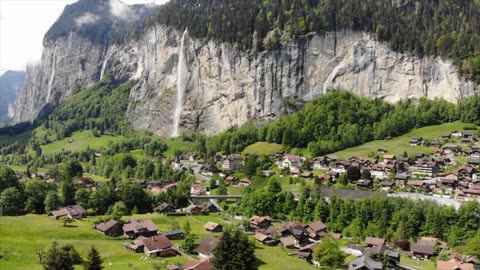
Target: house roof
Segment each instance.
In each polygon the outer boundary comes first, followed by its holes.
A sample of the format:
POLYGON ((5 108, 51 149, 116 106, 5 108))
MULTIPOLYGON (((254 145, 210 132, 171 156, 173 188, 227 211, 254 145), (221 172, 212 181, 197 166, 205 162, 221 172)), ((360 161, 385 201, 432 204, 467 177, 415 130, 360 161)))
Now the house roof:
POLYGON ((380 262, 375 261, 369 257, 367 256, 362 256, 350 262, 349 265, 348 270, 366 269, 371 270, 379 270, 383 269, 383 264, 380 262))
POLYGON ((211 261, 210 263, 210 258, 202 258, 204 259, 197 260, 191 259, 187 261, 188 262, 184 264, 182 268, 184 270, 211 270, 212 268, 211 261))
POLYGON ((222 225, 216 224, 218 223, 210 222, 211 221, 207 222, 204 226, 204 229, 207 230, 214 230, 218 227, 222 225))
POLYGON ((161 250, 169 248, 171 248, 172 245, 169 239, 164 235, 157 235, 152 237, 144 239, 143 242, 146 248, 151 251, 156 250, 161 250))
POLYGON ((208 235, 210 236, 205 237, 198 245, 196 249, 197 252, 202 253, 212 253, 217 246, 219 239, 212 236, 208 235))
POLYGON ((250 218, 250 222, 256 223, 257 224, 261 223, 265 221, 267 221, 271 222, 272 220, 273 219, 269 216, 257 216, 255 215, 250 218))
POLYGON ((422 254, 430 255, 434 255, 434 241, 418 240, 417 243, 413 243, 411 247, 412 252, 422 254))
POLYGON ((295 245, 297 241, 296 240, 294 237, 283 237, 281 238, 280 239, 281 243, 285 246, 293 246, 295 245))
POLYGON ((123 229, 124 232, 131 232, 129 231, 137 232, 144 229, 151 232, 156 231, 158 231, 158 229, 154 223, 150 220, 146 220, 140 221, 133 219, 131 219, 129 223, 124 224, 123 229))
POLYGON ((175 208, 173 206, 165 202, 163 202, 163 203, 159 205, 153 209, 156 213, 158 211, 160 212, 168 208, 169 207, 175 208))
POLYGON ((317 222, 314 222, 308 225, 313 231, 318 232, 322 231, 327 229, 327 225, 320 221, 315 221, 317 222))
POLYGON ((255 235, 255 240, 262 242, 272 237, 269 236, 261 233, 259 233, 257 232, 255 235))
POLYGON ((163 233, 166 237, 167 236, 178 234, 182 234, 184 233, 182 229, 179 228, 163 233))
POLYGON ((381 246, 385 244, 385 239, 381 238, 371 237, 366 237, 365 241, 367 245, 380 246, 381 246))
POLYGON ((96 225, 96 229, 102 232, 104 232, 110 229, 118 224, 122 224, 117 221, 112 219, 107 222, 98 224, 96 225))
POLYGON ((73 205, 61 208, 55 211, 53 211, 50 213, 57 217, 60 217, 68 215, 73 217, 74 216, 82 215, 86 214, 86 210, 84 208, 77 204, 78 205, 73 205))

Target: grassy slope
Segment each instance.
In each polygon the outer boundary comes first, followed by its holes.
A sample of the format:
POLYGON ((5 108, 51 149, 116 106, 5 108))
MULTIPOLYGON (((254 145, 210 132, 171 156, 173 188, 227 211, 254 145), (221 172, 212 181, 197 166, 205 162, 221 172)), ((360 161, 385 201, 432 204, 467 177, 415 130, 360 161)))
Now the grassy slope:
POLYGON ((124 138, 121 136, 113 136, 105 135, 98 137, 93 136, 92 131, 82 131, 80 132, 76 132, 70 137, 41 146, 43 153, 47 154, 51 154, 56 152, 60 152, 62 149, 70 151, 79 151, 86 150, 89 145, 91 149, 92 148, 98 149, 106 146, 110 142, 121 141, 124 138), (68 142, 70 139, 73 140, 71 143, 68 142))
POLYGON ((16 142, 20 144, 24 144, 27 143, 32 134, 31 130, 14 136, 0 136, 0 145, 6 144, 4 145, 13 144, 16 142))
POLYGON ((250 145, 243 150, 242 155, 251 154, 263 155, 267 155, 272 154, 282 149, 282 145, 277 144, 273 143, 262 142, 258 142, 251 145, 250 145))
POLYGON ((366 156, 370 153, 376 153, 378 148, 387 149, 389 154, 402 155, 405 150, 409 155, 415 153, 433 153, 434 148, 419 146, 409 146, 409 140, 411 136, 420 136, 426 139, 431 140, 436 138, 440 139, 441 135, 445 133, 449 133, 455 130, 463 130, 463 127, 467 124, 456 122, 439 125, 426 127, 412 130, 412 131, 402 136, 396 137, 391 140, 378 140, 363 144, 359 146, 350 148, 331 154, 332 155, 344 158, 348 158, 354 156, 366 156))
MULTIPOLYGON (((7 269, 11 270, 20 269, 41 269, 40 265, 36 263, 37 259, 35 251, 41 249, 46 249, 53 240, 61 244, 70 243, 74 245, 82 256, 86 256, 89 248, 93 245, 98 248, 105 262, 104 266, 108 269, 151 269, 153 260, 141 261, 142 254, 132 253, 123 248, 122 244, 126 239, 113 239, 102 235, 92 229, 92 222, 95 218, 88 219, 72 223, 72 227, 63 227, 62 223, 43 215, 28 215, 16 217, 0 217, 0 254, 4 256, 0 261, 0 269, 7 269), (107 265, 111 262, 112 266, 107 265)), ((199 236, 198 241, 208 234, 203 229, 204 224, 209 221, 225 224, 231 222, 215 215, 206 216, 170 217, 162 215, 149 214, 145 215, 135 215, 139 219, 151 218, 161 231, 171 230, 173 220, 183 227, 187 220, 191 223, 192 232, 199 236)), ((291 266, 287 269, 314 269, 310 265, 294 257, 287 257, 288 251, 278 247, 267 247, 257 244, 256 254, 262 263, 259 269, 279 269, 286 265, 291 266)), ((174 258, 158 259, 158 261, 172 263, 185 263, 186 258, 179 256, 174 258)), ((180 241, 173 241, 179 244, 180 241)))

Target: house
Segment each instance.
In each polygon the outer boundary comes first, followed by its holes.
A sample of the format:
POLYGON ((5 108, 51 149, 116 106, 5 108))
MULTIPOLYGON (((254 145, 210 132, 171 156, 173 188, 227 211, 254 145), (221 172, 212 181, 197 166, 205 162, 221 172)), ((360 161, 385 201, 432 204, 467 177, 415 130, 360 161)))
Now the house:
POLYGON ((455 132, 454 130, 451 134, 451 136, 456 137, 461 137, 463 136, 463 132, 455 130, 455 132))
POLYGON ((253 181, 247 178, 243 178, 239 180, 239 184, 242 186, 246 186, 251 184, 252 182, 253 181))
POLYGON ((239 183, 239 179, 237 177, 233 176, 228 176, 225 178, 225 182, 230 185, 238 185, 239 183))
POLYGON ((388 152, 388 150, 380 148, 378 150, 377 148, 377 153, 380 154, 384 154, 388 152))
POLYGON ((199 215, 203 213, 204 208, 200 206, 192 204, 185 208, 184 207, 184 211, 192 215, 199 215))
POLYGON ((366 236, 365 241, 368 247, 370 247, 383 246, 385 243, 385 239, 381 238, 371 237, 367 237, 366 236))
POLYGON ((184 239, 185 237, 185 235, 182 229, 177 228, 177 229, 172 230, 164 233, 162 234, 164 235, 170 240, 175 240, 184 239))
POLYGON ((313 169, 316 170, 329 170, 329 165, 331 161, 332 163, 332 159, 326 156, 324 157, 315 157, 313 160, 313 169))
POLYGON ((421 137, 411 137, 409 141, 409 144, 412 146, 417 146, 421 145, 422 141, 423 143, 423 138, 421 137))
POLYGON ((447 140, 450 139, 451 135, 447 133, 448 134, 442 134, 441 137, 443 140, 447 140))
POLYGON ((395 155, 387 154, 388 155, 384 155, 383 164, 388 164, 394 162, 396 160, 396 156, 395 155))
POLYGON ((153 209, 154 213, 162 214, 175 212, 175 207, 165 202, 162 203, 153 209))
POLYGON ((465 263, 461 261, 459 261, 455 259, 452 259, 448 261, 437 261, 437 270, 473 270, 475 269, 473 264, 469 263, 465 263))
POLYGON ((411 249, 413 257, 420 259, 429 259, 433 256, 435 255, 435 241, 431 240, 417 240, 417 242, 412 244, 411 249))
POLYGON ((474 168, 480 168, 480 159, 477 159, 471 158, 467 160, 467 164, 473 167, 474 168))
POLYGON ((87 212, 84 208, 77 204, 78 205, 73 205, 61 208, 57 210, 53 211, 48 214, 48 216, 54 218, 54 219, 58 219, 63 217, 67 217, 71 219, 78 219, 83 218, 87 216, 87 212))
POLYGON ((221 232, 223 230, 223 226, 219 224, 212 222, 208 222, 204 225, 204 229, 207 231, 212 232, 221 232))
POLYGON ((455 190, 458 184, 458 181, 455 179, 445 178, 441 178, 440 181, 440 185, 447 191, 451 191, 455 190))
POLYGON ((158 235, 159 231, 156 225, 150 220, 146 220, 140 221, 132 218, 129 222, 124 224, 123 229, 124 235, 126 238, 133 239, 138 238, 136 237, 141 236, 148 237, 158 235))
POLYGON ((119 236, 123 234, 123 224, 115 220, 112 219, 107 222, 98 224, 95 227, 95 229, 103 234, 108 236, 115 237, 119 236))
POLYGON ((370 173, 372 177, 373 178, 382 179, 382 180, 388 177, 388 173, 386 171, 386 166, 385 166, 382 164, 373 164, 371 168, 370 169, 370 173))
POLYGON ((214 251, 218 244, 218 238, 211 236, 206 236, 198 245, 196 249, 195 250, 199 255, 201 258, 212 257, 214 251))
POLYGON ((265 245, 273 246, 276 245, 276 241, 271 237, 267 235, 257 232, 254 237, 256 241, 260 242, 265 245))
POLYGON ((262 229, 266 229, 270 227, 272 220, 273 219, 269 216, 255 216, 257 215, 250 217, 250 229, 255 230, 262 229))
POLYGON ((176 189, 177 185, 177 183, 170 183, 166 185, 161 188, 161 192, 167 193, 176 189))
MULTIPOLYGON (((180 268, 176 268, 179 270, 212 270, 213 268, 211 261, 211 258, 203 258, 199 260, 190 259, 180 268)), ((174 270, 175 268, 171 269, 168 270, 174 270)))
POLYGON ((297 239, 295 237, 291 236, 286 236, 288 237, 282 237, 281 236, 280 241, 284 248, 289 248, 289 249, 298 247, 299 244, 297 239))
POLYGON ((382 181, 380 184, 382 190, 386 192, 390 190, 395 186, 395 182, 389 181, 382 181))
POLYGON ((169 239, 164 235, 157 235, 152 237, 146 238, 143 241, 144 247, 144 251, 147 256, 150 256, 155 255, 159 257, 169 257, 174 256, 178 253, 177 252, 176 250, 172 248, 172 245, 169 239))
POLYGON ((215 174, 220 172, 220 170, 214 165, 202 165, 200 168, 200 174, 207 176, 213 176, 215 174))
POLYGON ((242 157, 238 155, 232 155, 223 159, 221 167, 222 170, 227 171, 233 171, 239 169, 242 165, 243 167, 243 162, 244 162, 242 157))
POLYGON ((327 225, 320 221, 318 221, 308 224, 306 228, 309 233, 309 237, 315 239, 317 239, 326 235, 327 233, 327 225))
POLYGON ((405 174, 396 174, 394 177, 395 184, 400 187, 404 187, 407 183, 410 177, 409 175, 405 174))
POLYGON ((291 169, 300 169, 301 167, 301 159, 299 156, 291 155, 287 155, 285 156, 284 156, 283 160, 282 160, 280 168, 287 168, 287 167, 291 169))
POLYGON ((367 256, 361 256, 351 261, 349 264, 348 270, 382 270, 383 268, 383 264, 374 260, 367 256))
POLYGON ((313 178, 313 172, 303 172, 305 173, 301 173, 300 176, 300 177, 304 178, 309 179, 313 178))
POLYGON ((96 182, 91 179, 92 178, 83 177, 79 177, 73 181, 74 184, 79 185, 85 187, 92 185, 96 182))
POLYGON ((284 237, 286 237, 293 236, 296 240, 296 245, 298 246, 302 246, 306 244, 310 243, 309 238, 309 232, 304 228, 308 227, 306 226, 301 222, 299 221, 295 221, 291 222, 286 222, 279 230, 280 235, 284 237))
POLYGON ((204 192, 204 188, 199 184, 192 184, 190 191, 191 195, 195 195, 194 196, 198 195, 202 195, 204 192))
POLYGON ((220 212, 220 210, 214 203, 210 202, 208 202, 208 203, 204 205, 203 210, 204 211, 210 213, 216 213, 220 212))
POLYGON ((357 188, 360 189, 372 189, 373 187, 373 181, 371 180, 367 180, 361 179, 357 181, 357 188))

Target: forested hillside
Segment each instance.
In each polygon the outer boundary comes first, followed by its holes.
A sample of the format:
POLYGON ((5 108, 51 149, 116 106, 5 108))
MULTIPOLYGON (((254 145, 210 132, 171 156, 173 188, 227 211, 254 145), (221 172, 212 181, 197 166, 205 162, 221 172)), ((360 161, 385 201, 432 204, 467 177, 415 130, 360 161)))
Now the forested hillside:
POLYGON ((250 49, 261 51, 261 50, 278 48, 292 39, 300 39, 312 31, 322 35, 329 30, 334 32, 346 29, 360 30, 372 33, 380 40, 386 41, 394 49, 401 52, 410 51, 420 56, 429 55, 447 57, 453 60, 465 77, 480 82, 480 3, 476 0, 467 0, 463 1, 445 0, 432 1, 426 0, 405 0, 395 1, 373 0, 280 0, 239 0, 235 1, 217 0, 180 0, 168 2, 148 24, 157 22, 181 29, 188 28, 191 35, 198 38, 205 38, 228 42, 243 50, 250 49))
POLYGON ((289 148, 307 148, 312 156, 323 155, 374 140, 383 139, 388 136, 398 136, 406 133, 415 128, 461 120, 462 122, 480 124, 480 96, 474 96, 460 100, 457 105, 441 100, 433 100, 421 99, 417 105, 408 100, 392 105, 380 100, 371 100, 359 97, 347 91, 332 90, 326 95, 315 101, 309 103, 300 111, 283 117, 274 122, 258 128, 251 125, 231 129, 216 136, 201 140, 196 144, 200 153, 212 154, 221 151, 228 153, 240 152, 247 146, 258 141, 264 141, 277 143, 289 148))

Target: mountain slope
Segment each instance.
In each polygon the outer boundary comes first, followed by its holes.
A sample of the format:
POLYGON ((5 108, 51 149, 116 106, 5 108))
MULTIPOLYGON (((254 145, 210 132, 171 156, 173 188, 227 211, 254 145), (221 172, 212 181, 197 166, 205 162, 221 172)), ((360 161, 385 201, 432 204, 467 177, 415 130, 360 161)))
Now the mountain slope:
POLYGON ((8 120, 8 118, 12 116, 14 111, 14 102, 17 95, 24 84, 25 80, 26 73, 23 71, 13 71, 9 70, 0 76, 0 122, 8 120))
MULTIPOLYGON (((254 43, 255 27, 238 32, 242 25, 234 23, 235 16, 227 13, 223 25, 216 19, 206 26, 217 27, 223 26, 223 31, 212 29, 202 34, 205 28, 202 19, 207 14, 214 15, 236 3, 248 6, 257 1, 209 1, 218 4, 212 11, 198 9, 204 1, 193 1, 173 1, 170 5, 178 3, 186 7, 163 18, 168 21, 162 21, 162 16, 148 17, 143 34, 133 39, 119 39, 97 40, 71 29, 66 34, 47 38, 40 66, 30 67, 26 85, 16 102, 20 107, 15 115, 15 122, 34 119, 48 103, 56 105, 67 98, 81 86, 91 85, 97 81, 109 70, 118 81, 135 79, 137 83, 131 89, 127 117, 137 130, 147 129, 161 135, 169 136, 172 130, 178 78, 183 78, 186 90, 180 121, 181 130, 193 130, 211 134, 217 133, 233 125, 240 125, 254 119, 264 121, 276 118, 280 115, 298 110, 307 101, 323 95, 331 88, 347 89, 359 95, 395 102, 401 99, 442 98, 454 102, 463 97, 479 92, 479 85, 461 75, 453 61, 436 56, 417 56, 412 53, 402 53, 358 27, 349 27, 358 30, 324 31, 319 34, 299 32, 298 36, 289 36, 293 24, 280 23, 271 30, 268 24, 263 45, 273 44, 277 27, 281 46, 252 50, 246 50, 237 39, 245 35, 247 44, 254 43), (178 62, 183 37, 185 62, 179 73, 178 62), (183 26, 193 26, 186 35, 182 36, 183 26), (223 34, 231 33, 232 39, 223 38, 223 34), (182 20, 186 16, 193 19, 182 20), (250 40, 248 33, 253 33, 250 40)), ((278 22, 282 16, 272 12, 273 17, 278 22)), ((111 6, 108 1, 101 1, 100 5, 111 6)), ((168 10, 168 5, 161 9, 159 14, 168 10)), ((252 15, 245 14, 246 22, 252 15)), ((272 1, 262 1, 263 6, 272 1)), ((315 4, 319 1, 306 1, 315 4)))

